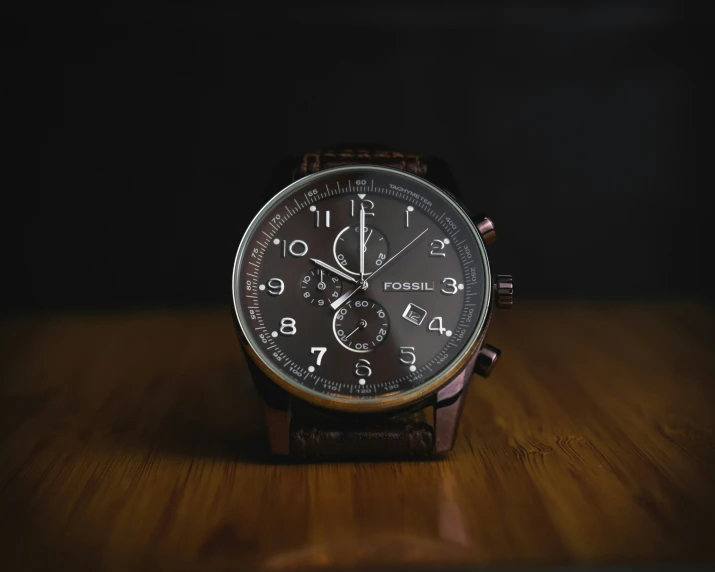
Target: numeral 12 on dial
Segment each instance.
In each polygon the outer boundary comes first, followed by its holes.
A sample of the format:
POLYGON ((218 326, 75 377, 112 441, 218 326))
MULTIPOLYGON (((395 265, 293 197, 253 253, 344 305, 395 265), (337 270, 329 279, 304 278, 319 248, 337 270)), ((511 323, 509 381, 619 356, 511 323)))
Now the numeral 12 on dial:
MULTIPOLYGON (((370 216, 374 216, 374 212, 372 212, 375 206, 373 201, 369 200, 364 200, 360 202, 356 210, 355 200, 351 198, 350 203, 350 216, 356 216, 356 211, 358 215, 361 209, 364 209, 366 217, 370 216)), ((362 197, 363 195, 358 195, 362 197)))

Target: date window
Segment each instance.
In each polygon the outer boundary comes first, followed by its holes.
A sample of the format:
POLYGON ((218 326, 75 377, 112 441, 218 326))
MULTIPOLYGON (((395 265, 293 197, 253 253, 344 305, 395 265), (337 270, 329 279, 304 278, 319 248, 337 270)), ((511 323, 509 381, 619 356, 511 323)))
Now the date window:
POLYGON ((418 326, 420 326, 426 316, 427 312, 423 309, 411 303, 409 303, 406 308, 402 315, 406 320, 418 326))

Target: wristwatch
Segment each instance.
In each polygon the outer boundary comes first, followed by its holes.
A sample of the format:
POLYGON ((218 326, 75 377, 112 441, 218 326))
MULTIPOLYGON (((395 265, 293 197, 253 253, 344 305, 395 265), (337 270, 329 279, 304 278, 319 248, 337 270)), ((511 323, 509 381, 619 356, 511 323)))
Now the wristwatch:
POLYGON ((453 447, 464 400, 473 372, 488 377, 501 352, 484 341, 493 306, 509 309, 513 302, 512 276, 492 278, 486 246, 497 238, 492 221, 484 215, 469 216, 447 163, 437 158, 384 150, 338 148, 281 160, 269 181, 263 205, 243 235, 234 262, 232 278, 234 321, 264 412, 272 453, 306 459, 365 457, 423 457, 445 453, 453 447))

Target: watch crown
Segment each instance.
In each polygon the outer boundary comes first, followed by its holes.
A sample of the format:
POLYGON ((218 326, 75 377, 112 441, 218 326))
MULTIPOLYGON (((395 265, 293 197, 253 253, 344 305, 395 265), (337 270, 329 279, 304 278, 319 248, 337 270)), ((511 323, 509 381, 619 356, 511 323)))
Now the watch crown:
POLYGON ((494 283, 494 289, 496 296, 496 304, 499 309, 508 309, 512 307, 513 303, 513 279, 511 275, 498 275, 496 280, 494 283))
POLYGON ((482 215, 474 219, 474 222, 478 231, 482 237, 485 244, 490 244, 496 241, 496 234, 494 224, 490 218, 486 216, 482 215))
POLYGON ((475 372, 486 378, 490 375, 500 356, 501 350, 489 344, 485 343, 480 350, 475 363, 475 372))

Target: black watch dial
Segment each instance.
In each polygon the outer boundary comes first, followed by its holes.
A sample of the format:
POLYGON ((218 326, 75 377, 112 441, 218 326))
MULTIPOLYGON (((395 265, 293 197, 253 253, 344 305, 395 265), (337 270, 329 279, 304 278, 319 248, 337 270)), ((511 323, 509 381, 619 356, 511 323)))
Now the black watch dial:
POLYGON ((299 180, 276 195, 257 215, 242 238, 234 265, 233 290, 235 310, 243 336, 262 363, 263 370, 292 393, 335 402, 350 400, 387 400, 413 393, 438 380, 472 348, 487 319, 491 280, 484 245, 473 223, 451 197, 421 178, 398 170, 369 166, 352 166, 326 170, 299 180))

